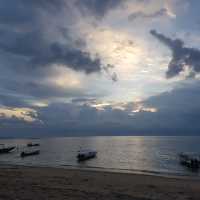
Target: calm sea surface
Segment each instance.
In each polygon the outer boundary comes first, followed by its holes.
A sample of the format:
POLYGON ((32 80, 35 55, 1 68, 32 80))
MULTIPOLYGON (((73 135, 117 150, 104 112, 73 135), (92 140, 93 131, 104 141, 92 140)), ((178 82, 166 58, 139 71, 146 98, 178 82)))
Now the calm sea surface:
POLYGON ((200 176, 200 172, 193 172, 184 167, 179 164, 178 153, 183 152, 191 152, 200 153, 200 137, 149 137, 145 136, 143 137, 137 136, 121 137, 115 136, 113 137, 66 137, 60 138, 30 139, 12 139, 0 140, 0 143, 17 145, 17 150, 9 154, 0 155, 0 165, 9 164, 13 164, 37 166, 67 167, 99 169, 106 170, 111 170, 125 172, 136 172, 159 173, 179 175, 183 175, 200 176), (87 148, 96 149, 98 153, 97 157, 82 163, 77 163, 76 157, 77 151, 81 148, 87 148), (38 142, 42 145, 38 148, 42 151, 40 155, 23 158, 20 157, 20 152, 27 147, 25 147, 28 142, 38 142))

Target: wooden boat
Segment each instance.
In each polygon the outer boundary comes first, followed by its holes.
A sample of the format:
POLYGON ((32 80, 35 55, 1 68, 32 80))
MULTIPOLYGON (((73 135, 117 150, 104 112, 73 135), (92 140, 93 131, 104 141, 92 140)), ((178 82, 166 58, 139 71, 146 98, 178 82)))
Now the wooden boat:
POLYGON ((77 157, 78 161, 83 161, 96 157, 97 153, 97 151, 91 150, 81 150, 77 152, 79 153, 78 154, 77 157))
POLYGON ((0 149, 0 154, 9 153, 16 148, 14 147, 16 146, 11 146, 5 147, 5 145, 4 144, 0 144, 2 147, 0 149))
POLYGON ((38 143, 29 143, 28 142, 27 147, 31 147, 40 146, 40 144, 38 143))
POLYGON ((40 150, 35 150, 33 151, 25 151, 21 152, 20 156, 23 157, 29 156, 38 155, 40 154, 40 150))
POLYGON ((180 163, 185 166, 193 170, 196 170, 200 168, 200 156, 194 154, 190 154, 183 153, 179 154, 180 163))

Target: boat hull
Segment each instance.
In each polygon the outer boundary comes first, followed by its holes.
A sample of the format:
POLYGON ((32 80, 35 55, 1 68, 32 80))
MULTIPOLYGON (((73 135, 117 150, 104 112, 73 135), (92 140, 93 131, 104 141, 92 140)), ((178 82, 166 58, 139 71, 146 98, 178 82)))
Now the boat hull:
POLYGON ((186 154, 180 154, 179 156, 180 160, 180 164, 187 167, 188 168, 194 170, 199 170, 200 168, 200 159, 186 154))
POLYGON ((78 161, 83 161, 91 159, 96 157, 97 153, 95 152, 91 152, 87 154, 80 154, 80 152, 77 156, 78 161))
POLYGON ((40 146, 40 144, 36 143, 35 144, 31 143, 29 143, 28 142, 27 147, 33 147, 40 146))
POLYGON ((0 154, 9 153, 16 148, 14 147, 6 147, 8 148, 4 148, 0 149, 0 154))
POLYGON ((41 154, 40 153, 40 151, 38 150, 31 152, 22 152, 20 156, 23 157, 32 156, 41 154))

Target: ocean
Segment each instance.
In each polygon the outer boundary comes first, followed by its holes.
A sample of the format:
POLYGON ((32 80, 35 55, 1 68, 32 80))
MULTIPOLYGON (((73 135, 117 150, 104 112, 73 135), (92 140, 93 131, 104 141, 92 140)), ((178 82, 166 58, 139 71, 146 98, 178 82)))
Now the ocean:
POLYGON ((12 153, 0 155, 0 166, 9 165, 43 166, 69 168, 78 168, 94 170, 98 170, 113 171, 131 173, 148 173, 153 174, 198 176, 200 178, 200 172, 189 171, 186 167, 180 165, 178 155, 181 152, 192 152, 200 154, 200 137, 185 137, 179 136, 175 137, 161 136, 163 137, 153 136, 101 136, 97 137, 64 137, 54 138, 32 139, 4 139, 0 140, 0 143, 12 145, 16 145, 17 149, 12 153), (97 157, 93 159, 83 162, 77 162, 76 156, 77 152, 81 148, 94 149, 98 151, 97 157), (41 143, 39 148, 41 151, 40 155, 21 158, 20 156, 20 152, 25 149, 28 142, 41 143))

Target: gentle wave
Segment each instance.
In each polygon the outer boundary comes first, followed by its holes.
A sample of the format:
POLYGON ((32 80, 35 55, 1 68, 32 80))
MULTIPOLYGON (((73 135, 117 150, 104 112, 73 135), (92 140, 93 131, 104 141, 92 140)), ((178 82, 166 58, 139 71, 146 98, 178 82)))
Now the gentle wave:
POLYGON ((81 169, 112 171, 127 173, 142 173, 158 175, 193 176, 191 177, 200 176, 200 173, 191 171, 179 164, 178 153, 183 152, 195 152, 200 153, 200 137, 143 137, 135 136, 123 137, 119 137, 91 137, 83 138, 79 137, 73 138, 50 138, 33 140, 35 139, 24 139, 0 140, 0 143, 4 143, 18 146, 18 150, 10 154, 0 155, 0 165, 2 166, 7 164, 12 165, 36 166, 59 167, 71 167, 81 169), (98 155, 96 159, 92 159, 83 163, 78 163, 76 159, 76 155, 80 147, 96 149, 98 151, 98 155), (41 144, 40 148, 41 154, 37 156, 30 157, 22 159, 19 154, 25 147, 28 142, 36 142, 41 144))

